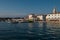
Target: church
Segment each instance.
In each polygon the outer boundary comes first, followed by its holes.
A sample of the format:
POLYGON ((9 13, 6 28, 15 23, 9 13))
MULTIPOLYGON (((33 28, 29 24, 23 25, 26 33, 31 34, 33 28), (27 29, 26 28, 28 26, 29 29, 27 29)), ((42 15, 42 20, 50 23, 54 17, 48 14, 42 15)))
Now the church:
POLYGON ((55 7, 52 12, 52 13, 44 15, 45 14, 41 15, 42 14, 38 15, 34 15, 32 14, 28 15, 28 19, 32 20, 37 18, 38 19, 40 20, 38 21, 44 21, 42 20, 51 21, 59 21, 60 19, 60 12, 57 12, 55 7), (35 17, 34 18, 34 16, 35 16, 35 17))
POLYGON ((46 20, 49 21, 59 21, 60 19, 60 12, 58 12, 57 13, 56 8, 54 8, 52 13, 48 14, 47 13, 46 20))

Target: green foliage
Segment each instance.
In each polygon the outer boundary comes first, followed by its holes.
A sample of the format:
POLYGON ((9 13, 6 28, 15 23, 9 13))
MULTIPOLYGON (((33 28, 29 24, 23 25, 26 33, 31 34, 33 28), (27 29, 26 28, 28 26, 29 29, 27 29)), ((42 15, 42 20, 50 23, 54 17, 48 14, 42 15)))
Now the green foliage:
POLYGON ((33 20, 31 19, 29 19, 28 22, 33 22, 33 20))
POLYGON ((27 20, 30 21, 34 21, 31 19, 27 20))

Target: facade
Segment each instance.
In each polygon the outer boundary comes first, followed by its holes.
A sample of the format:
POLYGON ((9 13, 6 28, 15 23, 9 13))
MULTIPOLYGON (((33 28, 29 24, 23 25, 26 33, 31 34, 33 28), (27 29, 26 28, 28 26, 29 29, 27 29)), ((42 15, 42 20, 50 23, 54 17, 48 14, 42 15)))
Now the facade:
POLYGON ((43 21, 44 20, 45 22, 46 18, 46 15, 34 15, 30 14, 29 16, 28 14, 28 18, 29 20, 38 21, 43 21))
POLYGON ((42 21, 43 19, 43 15, 37 15, 37 20, 38 20, 42 21))
POLYGON ((60 14, 49 14, 46 16, 46 20, 60 20, 60 14))
POLYGON ((56 8, 54 8, 52 13, 45 15, 36 15, 32 14, 28 15, 28 20, 34 20, 43 21, 47 21, 45 20, 50 21, 59 21, 60 19, 60 12, 58 12, 57 13, 56 8))
POLYGON ((33 15, 31 13, 29 16, 28 14, 28 19, 31 20, 33 20, 33 15))
POLYGON ((35 14, 31 14, 29 15, 28 16, 28 20, 35 21, 37 20, 37 16, 35 14))
POLYGON ((56 20, 54 21, 59 21, 60 19, 60 12, 56 12, 56 8, 55 10, 54 8, 52 14, 47 14, 46 19, 47 20, 52 21, 56 20))

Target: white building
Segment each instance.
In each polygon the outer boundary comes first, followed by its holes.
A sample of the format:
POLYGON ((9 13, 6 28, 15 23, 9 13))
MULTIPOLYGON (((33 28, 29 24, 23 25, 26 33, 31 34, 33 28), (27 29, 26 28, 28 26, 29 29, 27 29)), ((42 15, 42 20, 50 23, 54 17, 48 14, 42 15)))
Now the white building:
POLYGON ((53 13, 51 14, 47 14, 46 19, 47 20, 60 20, 60 12, 56 12, 56 9, 53 9, 53 13))
POLYGON ((28 19, 31 20, 33 20, 33 14, 29 14, 31 15, 28 15, 28 19))
POLYGON ((38 15, 37 18, 37 20, 43 20, 43 15, 38 15))

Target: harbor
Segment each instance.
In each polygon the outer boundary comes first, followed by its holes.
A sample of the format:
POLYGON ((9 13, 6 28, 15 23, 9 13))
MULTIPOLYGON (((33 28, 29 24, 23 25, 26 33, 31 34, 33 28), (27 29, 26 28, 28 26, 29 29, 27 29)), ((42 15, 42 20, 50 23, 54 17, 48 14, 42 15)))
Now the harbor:
POLYGON ((41 21, 42 22, 46 22, 53 21, 51 22, 57 21, 55 22, 60 22, 60 12, 57 12, 55 7, 52 12, 49 14, 31 14, 31 13, 23 17, 13 17, 15 18, 9 17, 4 17, 6 18, 2 17, 4 18, 0 17, 0 21, 2 21, 10 23, 25 23, 36 22, 41 21))
POLYGON ((60 40, 60 0, 0 0, 0 40, 60 40))
POLYGON ((50 40, 48 39, 52 40, 53 38, 53 40, 58 39, 60 39, 60 35, 59 37, 60 33, 60 24, 56 23, 55 25, 55 23, 51 23, 47 22, 49 23, 43 22, 39 22, 35 23, 37 22, 33 23, 21 23, 15 24, 4 22, 0 22, 0 40, 2 39, 9 40, 13 40, 14 39, 19 40, 17 39, 22 40, 31 40, 29 39, 34 40, 50 40))

